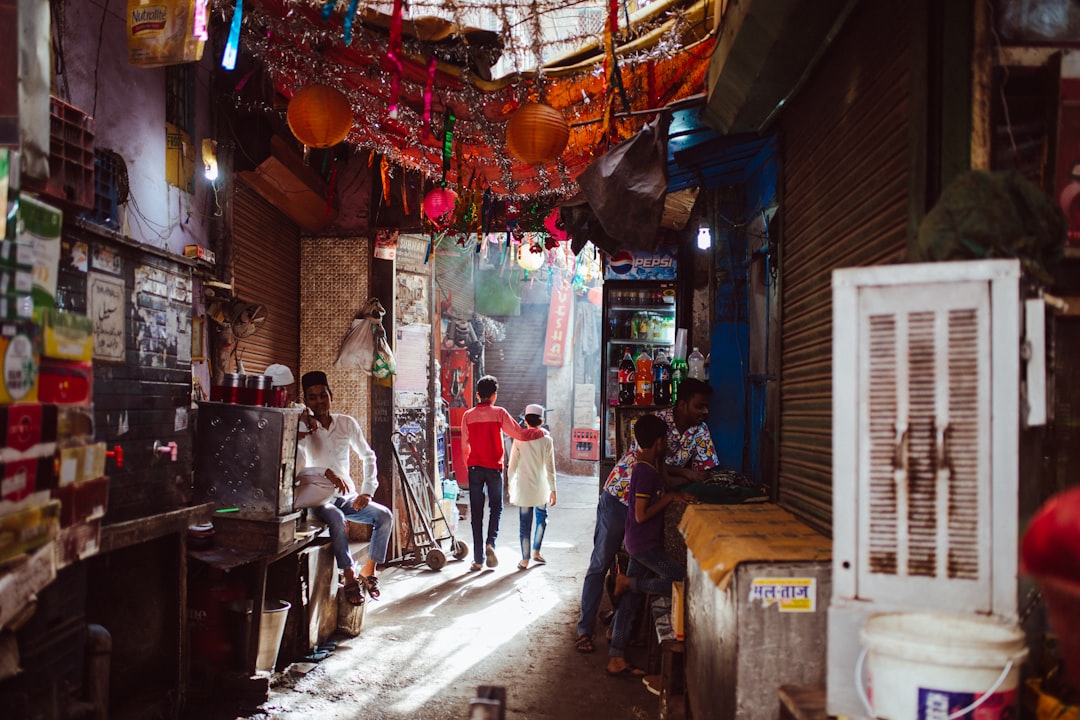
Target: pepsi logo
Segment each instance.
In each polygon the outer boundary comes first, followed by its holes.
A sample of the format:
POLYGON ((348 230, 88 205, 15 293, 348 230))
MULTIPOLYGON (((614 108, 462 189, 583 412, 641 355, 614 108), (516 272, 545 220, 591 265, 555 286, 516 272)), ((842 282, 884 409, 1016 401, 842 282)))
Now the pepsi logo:
POLYGON ((611 257, 608 263, 608 267, 614 274, 623 275, 630 273, 634 267, 634 256, 628 251, 623 250, 611 257))

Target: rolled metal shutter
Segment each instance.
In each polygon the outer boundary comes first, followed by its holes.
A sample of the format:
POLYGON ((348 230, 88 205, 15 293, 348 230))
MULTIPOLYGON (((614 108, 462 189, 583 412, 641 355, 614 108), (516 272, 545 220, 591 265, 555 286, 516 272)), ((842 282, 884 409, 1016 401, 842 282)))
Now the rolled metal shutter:
POLYGON ((831 534, 832 512, 831 391, 832 312, 831 273, 834 268, 883 264, 903 259, 907 246, 911 166, 911 17, 904 5, 861 2, 812 77, 785 110, 782 119, 783 164, 782 181, 783 235, 781 245, 781 358, 778 473, 778 503, 824 534, 831 534))
POLYGON ((499 389, 496 404, 505 408, 516 420, 522 414, 526 405, 532 403, 545 404, 547 389, 547 369, 542 363, 547 327, 548 305, 523 304, 520 316, 494 318, 506 324, 505 340, 488 345, 485 350, 485 373, 496 376, 499 382, 499 389))
POLYGON ((235 194, 234 211, 234 294, 243 301, 263 304, 267 311, 266 319, 254 335, 237 341, 247 373, 262 372, 269 364, 280 363, 298 373, 300 358, 300 231, 294 223, 250 188, 240 183, 235 194))

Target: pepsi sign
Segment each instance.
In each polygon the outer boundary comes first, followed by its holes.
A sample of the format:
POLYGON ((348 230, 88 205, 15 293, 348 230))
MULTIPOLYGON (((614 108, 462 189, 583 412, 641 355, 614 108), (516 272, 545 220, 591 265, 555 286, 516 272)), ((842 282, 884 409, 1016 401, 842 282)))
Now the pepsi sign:
POLYGON ((606 259, 605 280, 671 280, 676 278, 676 246, 661 245, 652 253, 641 251, 622 250, 606 259))

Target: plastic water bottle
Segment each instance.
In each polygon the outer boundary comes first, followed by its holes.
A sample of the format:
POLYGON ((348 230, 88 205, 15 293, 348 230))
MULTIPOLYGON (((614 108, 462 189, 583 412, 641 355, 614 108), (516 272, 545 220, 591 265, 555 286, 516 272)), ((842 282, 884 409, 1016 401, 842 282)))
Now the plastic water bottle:
POLYGON ((688 366, 688 377, 703 381, 705 380, 705 359, 696 346, 687 358, 688 366))

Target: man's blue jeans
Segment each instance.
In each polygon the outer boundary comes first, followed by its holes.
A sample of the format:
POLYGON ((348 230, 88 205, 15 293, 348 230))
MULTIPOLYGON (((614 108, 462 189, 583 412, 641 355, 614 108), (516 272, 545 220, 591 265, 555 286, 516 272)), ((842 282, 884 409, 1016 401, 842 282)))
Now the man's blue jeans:
POLYGON ((533 507, 525 506, 519 507, 519 537, 523 560, 531 557, 530 551, 539 552, 546 531, 548 512, 547 504, 533 507), (535 532, 533 532, 533 518, 535 514, 535 532))
POLYGON ((603 595, 606 574, 623 542, 627 510, 627 506, 609 493, 601 491, 597 507, 596 521, 594 531, 594 546, 583 585, 580 614, 577 629, 578 634, 594 635, 596 619, 603 595))
POLYGON ((337 496, 332 503, 311 509, 314 515, 327 524, 330 533, 332 549, 339 569, 343 570, 353 566, 353 560, 349 551, 347 534, 345 524, 346 519, 356 522, 373 525, 373 530, 368 549, 369 557, 377 564, 387 562, 387 550, 393 527, 393 520, 391 512, 387 507, 371 501, 362 509, 354 510, 350 501, 337 496))
POLYGON ((472 529, 474 548, 474 561, 479 564, 484 562, 485 545, 494 546, 498 535, 503 504, 503 479, 502 470, 473 466, 468 468, 470 506, 470 518, 472 529), (489 503, 489 512, 488 531, 485 539, 483 531, 483 516, 485 492, 489 503))
POLYGON ((671 596, 672 582, 684 579, 683 567, 660 546, 631 556, 626 575, 630 578, 630 590, 622 595, 614 618, 611 643, 609 647, 609 656, 624 657, 633 625, 644 599, 644 594, 671 596))

